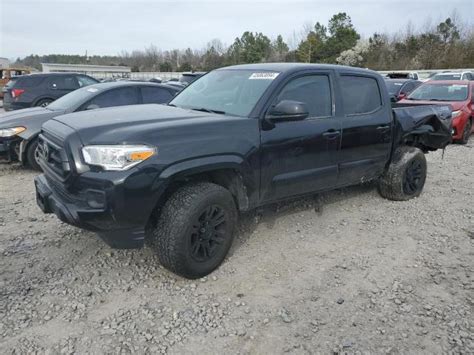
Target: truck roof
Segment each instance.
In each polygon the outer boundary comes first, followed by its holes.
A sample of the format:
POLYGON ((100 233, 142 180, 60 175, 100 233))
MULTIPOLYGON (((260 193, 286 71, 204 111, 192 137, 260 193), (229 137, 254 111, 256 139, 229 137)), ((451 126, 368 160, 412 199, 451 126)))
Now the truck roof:
POLYGON ((222 68, 216 70, 234 69, 257 70, 270 71, 274 71, 288 73, 307 69, 308 70, 312 69, 329 70, 342 71, 340 70, 363 73, 379 74, 374 71, 367 69, 345 66, 340 65, 324 64, 302 63, 256 63, 250 64, 235 65, 222 68))

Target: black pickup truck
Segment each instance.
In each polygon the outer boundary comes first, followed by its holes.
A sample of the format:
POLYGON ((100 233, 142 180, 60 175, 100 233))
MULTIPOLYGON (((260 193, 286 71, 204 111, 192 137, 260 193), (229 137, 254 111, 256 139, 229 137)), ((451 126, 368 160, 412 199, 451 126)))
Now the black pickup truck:
POLYGON ((166 106, 156 105, 126 106, 58 116, 44 124, 39 140, 40 165, 45 173, 35 179, 38 206, 46 213, 55 213, 62 221, 97 233, 112 246, 122 248, 143 246, 144 242, 154 250, 165 267, 187 278, 198 278, 210 273, 223 261, 231 245, 239 213, 266 204, 294 197, 343 187, 377 179, 381 196, 394 200, 406 200, 420 195, 426 179, 427 167, 424 153, 445 147, 451 140, 451 111, 450 107, 426 106, 392 108, 383 77, 372 71, 340 66, 284 63, 233 66, 212 71, 190 85, 166 106))

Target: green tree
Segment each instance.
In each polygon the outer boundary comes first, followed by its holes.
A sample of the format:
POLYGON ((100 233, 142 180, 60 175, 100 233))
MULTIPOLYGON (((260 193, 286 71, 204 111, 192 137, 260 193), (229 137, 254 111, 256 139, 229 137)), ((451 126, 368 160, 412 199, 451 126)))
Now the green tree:
POLYGON ((324 62, 335 63, 337 58, 342 52, 355 46, 360 37, 360 36, 352 25, 351 18, 344 12, 334 15, 330 20, 328 26, 329 33, 330 35, 325 43, 324 50, 324 62))
POLYGON ((269 57, 271 50, 271 42, 269 38, 261 33, 255 33, 247 31, 239 38, 236 38, 233 44, 229 47, 228 56, 232 64, 247 63, 255 63, 260 62, 269 57))
POLYGON ((277 61, 284 61, 289 51, 289 47, 288 46, 284 41, 282 36, 278 35, 276 39, 272 44, 272 55, 271 59, 277 61))
POLYGON ((459 31, 457 27, 451 19, 452 18, 447 18, 445 21, 440 23, 437 27, 437 32, 441 38, 441 39, 445 44, 449 42, 451 43, 459 39, 460 35, 459 31))

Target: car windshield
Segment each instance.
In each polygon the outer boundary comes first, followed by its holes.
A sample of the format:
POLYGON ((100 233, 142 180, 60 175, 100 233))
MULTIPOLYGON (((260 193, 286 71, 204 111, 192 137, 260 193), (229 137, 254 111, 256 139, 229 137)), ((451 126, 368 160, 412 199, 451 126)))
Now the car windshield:
POLYGON ((461 80, 461 73, 456 73, 452 74, 438 74, 434 76, 432 80, 461 80))
POLYGON ((73 91, 69 93, 54 101, 54 102, 47 106, 47 108, 54 111, 59 110, 67 110, 82 104, 89 99, 97 95, 100 89, 95 86, 86 86, 88 87, 81 88, 73 91))
POLYGON ((467 99, 468 95, 468 85, 464 84, 424 84, 419 87, 411 93, 408 97, 409 100, 417 100, 440 101, 463 101, 467 99))
POLYGON ((236 70, 229 69, 225 70, 216 70, 196 80, 180 93, 175 99, 170 102, 170 105, 188 109, 240 116, 248 116, 262 95, 279 73, 275 72, 260 72, 253 70, 236 70))
POLYGON ((393 95, 397 94, 401 87, 403 86, 403 82, 391 81, 386 80, 385 82, 387 87, 387 89, 390 95, 393 95))

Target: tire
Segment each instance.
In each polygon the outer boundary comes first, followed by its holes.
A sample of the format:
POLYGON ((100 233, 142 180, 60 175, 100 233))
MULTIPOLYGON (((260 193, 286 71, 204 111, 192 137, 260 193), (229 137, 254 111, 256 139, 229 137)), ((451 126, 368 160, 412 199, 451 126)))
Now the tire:
POLYGON ((467 121, 463 131, 463 135, 461 139, 458 142, 463 145, 468 143, 471 134, 472 126, 472 121, 469 117, 468 121, 467 121))
POLYGON ((53 102, 53 100, 51 99, 42 99, 38 101, 35 105, 37 107, 45 107, 49 105, 49 104, 53 102))
POLYGON ((167 201, 162 209, 156 225, 148 239, 149 246, 154 250, 163 266, 169 270, 186 278, 193 279, 199 278, 207 275, 217 268, 225 258, 231 246, 237 221, 237 209, 231 193, 227 189, 215 184, 204 182, 184 186, 174 193, 167 201))
POLYGON ((394 154, 393 159, 384 175, 380 178, 378 188, 379 192, 381 196, 390 200, 403 201, 419 196, 423 189, 426 180, 427 170, 427 162, 424 154, 420 149, 406 146, 402 146, 397 149, 394 154))
POLYGON ((38 158, 38 153, 37 149, 38 145, 38 139, 35 139, 31 142, 30 142, 27 148, 26 155, 26 164, 31 168, 34 170, 41 172, 42 170, 38 162, 39 156, 38 158))

